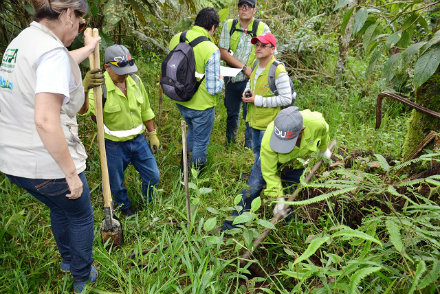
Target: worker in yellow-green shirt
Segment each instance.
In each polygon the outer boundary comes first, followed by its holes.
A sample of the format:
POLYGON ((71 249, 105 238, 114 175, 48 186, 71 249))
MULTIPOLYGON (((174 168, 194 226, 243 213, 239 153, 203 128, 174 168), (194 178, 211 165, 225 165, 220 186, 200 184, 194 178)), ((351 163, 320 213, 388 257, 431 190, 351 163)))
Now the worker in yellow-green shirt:
MULTIPOLYGON (((326 158, 331 158, 331 152, 328 148, 330 143, 329 136, 329 129, 327 124, 321 113, 308 110, 299 111, 298 107, 292 106, 280 111, 273 122, 269 124, 263 137, 261 144, 260 159, 257 164, 253 166, 248 182, 249 188, 242 190, 242 199, 239 205, 242 209, 239 211, 235 210, 232 215, 236 216, 245 211, 249 211, 253 200, 260 196, 261 191, 264 189, 264 196, 271 198, 277 202, 274 208, 274 214, 281 213, 284 217, 288 213, 286 206, 283 202, 286 188, 298 183, 301 176, 304 170, 304 166, 298 159, 304 159, 308 157, 313 153, 318 151, 320 155, 326 158)), ((223 230, 235 228, 232 220, 226 220, 223 226, 223 230)))
MULTIPOLYGON (((138 69, 128 49, 122 45, 112 45, 105 50, 105 87, 103 87, 103 115, 105 143, 111 192, 114 198, 115 205, 120 207, 122 216, 132 216, 135 212, 127 195, 127 188, 123 185, 124 179, 124 172, 130 162, 139 173, 142 179, 142 192, 145 203, 151 202, 155 193, 154 189, 159 182, 160 176, 159 170, 153 153, 159 148, 160 144, 154 125, 153 119, 155 115, 151 108, 146 90, 142 82, 135 73, 138 69), (150 144, 147 143, 144 132, 148 134, 150 144)), ((89 93, 89 105, 88 114, 95 115, 95 105, 92 89, 89 93)))

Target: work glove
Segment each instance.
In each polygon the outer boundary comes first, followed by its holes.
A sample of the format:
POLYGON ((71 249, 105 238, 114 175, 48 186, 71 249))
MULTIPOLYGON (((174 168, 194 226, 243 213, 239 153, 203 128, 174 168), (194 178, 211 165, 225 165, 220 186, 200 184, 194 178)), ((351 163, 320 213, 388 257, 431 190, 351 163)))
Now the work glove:
POLYGON ((319 155, 325 158, 330 159, 331 159, 332 152, 328 149, 326 149, 326 151, 322 153, 319 153, 319 155))
POLYGON ((101 86, 105 81, 104 76, 101 71, 101 69, 92 69, 87 72, 83 80, 83 86, 85 90, 87 90, 92 89, 92 88, 101 86))
POLYGON ((156 131, 156 130, 153 131, 148 133, 149 137, 150 145, 150 147, 153 153, 156 153, 160 146, 160 142, 157 136, 156 131))
MULTIPOLYGON (((287 205, 283 203, 277 203, 274 208, 273 212, 274 216, 278 213, 280 213, 284 218, 288 213, 287 205)), ((285 200, 285 198, 278 198, 277 201, 281 201, 284 202, 285 200)))

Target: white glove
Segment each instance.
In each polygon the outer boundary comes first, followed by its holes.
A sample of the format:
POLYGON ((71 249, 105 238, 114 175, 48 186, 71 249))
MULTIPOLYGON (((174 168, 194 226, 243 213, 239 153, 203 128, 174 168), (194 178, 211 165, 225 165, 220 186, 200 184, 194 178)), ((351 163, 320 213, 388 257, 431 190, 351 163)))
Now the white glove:
POLYGON ((323 158, 331 159, 332 152, 328 149, 326 149, 326 151, 322 153, 319 153, 319 155, 325 157, 323 158))
MULTIPOLYGON (((283 217, 287 215, 288 214, 287 205, 283 203, 277 203, 274 208, 273 213, 275 216, 278 213, 280 213, 283 217)), ((277 201, 284 202, 285 200, 285 198, 278 198, 277 201)))

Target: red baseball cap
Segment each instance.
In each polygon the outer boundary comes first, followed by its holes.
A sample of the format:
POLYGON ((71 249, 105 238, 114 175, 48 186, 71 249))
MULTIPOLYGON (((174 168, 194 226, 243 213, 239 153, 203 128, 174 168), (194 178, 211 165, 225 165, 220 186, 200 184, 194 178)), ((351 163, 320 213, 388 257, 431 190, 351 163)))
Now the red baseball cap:
POLYGON ((276 39, 274 35, 268 32, 265 32, 258 36, 251 39, 251 44, 256 44, 258 40, 259 41, 263 44, 267 44, 269 43, 276 47, 276 39))

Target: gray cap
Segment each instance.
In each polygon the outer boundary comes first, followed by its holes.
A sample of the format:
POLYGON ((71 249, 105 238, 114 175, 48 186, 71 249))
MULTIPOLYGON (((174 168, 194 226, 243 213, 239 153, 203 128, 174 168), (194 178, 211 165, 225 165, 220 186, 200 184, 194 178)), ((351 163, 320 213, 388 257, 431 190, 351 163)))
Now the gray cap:
POLYGON ((238 5, 239 5, 244 2, 246 2, 253 6, 254 8, 256 5, 256 0, 239 0, 238 5))
POLYGON ((274 129, 270 139, 270 146, 275 152, 282 153, 288 153, 292 151, 296 144, 299 135, 303 127, 303 118, 297 106, 291 106, 280 111, 275 119, 274 124, 274 129))
POLYGON ((105 63, 108 64, 117 75, 122 75, 134 73, 138 71, 138 69, 128 49, 122 45, 116 44, 109 47, 105 49, 105 63), (118 66, 109 62, 116 62, 114 63, 121 62, 126 64, 118 66), (132 66, 128 62, 131 60, 133 60, 132 66))

